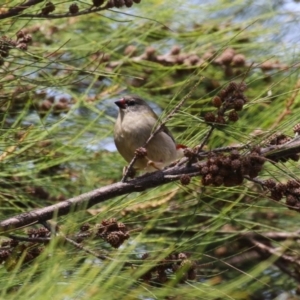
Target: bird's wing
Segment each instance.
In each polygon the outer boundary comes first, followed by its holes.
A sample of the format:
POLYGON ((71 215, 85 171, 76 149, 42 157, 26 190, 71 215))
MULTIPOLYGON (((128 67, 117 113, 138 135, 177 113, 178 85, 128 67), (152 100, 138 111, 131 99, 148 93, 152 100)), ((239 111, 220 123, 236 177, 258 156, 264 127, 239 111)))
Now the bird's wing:
MULTIPOLYGON (((166 125, 163 125, 160 131, 165 133, 171 137, 174 143, 176 143, 172 134, 169 129, 168 129, 166 125)), ((155 118, 155 120, 159 120, 158 116, 156 115, 152 109, 151 110, 151 116, 155 118)))
POLYGON ((171 137, 174 143, 175 143, 174 137, 173 136, 169 129, 164 125, 163 124, 161 131, 165 133, 171 137))

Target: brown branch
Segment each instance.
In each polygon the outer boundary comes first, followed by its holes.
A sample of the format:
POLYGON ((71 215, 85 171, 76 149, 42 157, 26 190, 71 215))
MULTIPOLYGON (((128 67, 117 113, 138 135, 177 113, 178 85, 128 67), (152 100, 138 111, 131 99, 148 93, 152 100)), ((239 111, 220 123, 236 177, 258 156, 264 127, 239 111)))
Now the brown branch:
MULTIPOLYGON (((243 232, 236 230, 231 230, 229 231, 217 231, 213 233, 219 237, 223 237, 224 235, 229 236, 235 239, 240 238, 250 239, 254 239, 258 241, 275 241, 296 240, 300 240, 300 230, 293 232, 243 232)), ((165 234, 177 236, 179 235, 187 237, 191 237, 195 235, 195 233, 199 233, 199 231, 196 227, 192 230, 182 229, 172 226, 172 224, 166 224, 165 228, 153 228, 147 231, 149 232, 147 233, 164 235, 165 234)), ((201 229, 201 234, 208 234, 212 231, 210 229, 205 230, 201 229)))
POLYGON ((261 256, 261 257, 265 259, 271 257, 269 256, 273 256, 277 257, 276 261, 274 263, 281 271, 285 273, 289 276, 293 278, 298 282, 300 282, 300 277, 296 272, 292 272, 288 267, 291 263, 292 267, 295 264, 298 269, 300 266, 300 262, 298 258, 289 255, 284 253, 286 249, 276 249, 271 246, 259 242, 253 239, 249 239, 249 242, 253 244, 253 245, 257 251, 261 256))
MULTIPOLYGON (((178 166, 170 167, 164 170, 145 174, 127 182, 118 182, 86 193, 47 207, 38 209, 9 218, 0 222, 0 233, 5 233, 13 230, 17 228, 24 227, 44 221, 73 212, 86 209, 95 205, 103 202, 114 197, 136 192, 142 191, 169 183, 180 179, 184 174, 192 177, 200 175, 200 170, 197 162, 189 166, 178 166)), ((265 148, 261 150, 265 157, 270 158, 276 156, 276 158, 284 157, 293 153, 300 153, 300 138, 297 138, 285 144, 265 148)))
POLYGON ((300 278, 299 274, 296 273, 289 269, 286 263, 278 260, 274 263, 281 271, 297 281, 298 283, 300 282, 300 278))
POLYGON ((3 19, 19 15, 20 13, 26 9, 39 3, 44 2, 44 0, 29 0, 25 3, 20 5, 18 5, 8 10, 7 12, 3 13, 0 14, 0 19, 3 19))
POLYGON ((50 237, 34 237, 36 238, 20 236, 16 235, 11 235, 11 233, 8 237, 14 240, 26 242, 36 243, 40 243, 45 244, 43 243, 48 243, 52 240, 51 239, 50 237))
MULTIPOLYGON (((111 10, 109 6, 108 5, 101 7, 93 7, 91 4, 91 7, 77 12, 78 13, 72 13, 68 12, 64 13, 53 13, 45 14, 39 13, 35 14, 29 13, 24 13, 20 16, 23 18, 42 19, 59 19, 64 18, 84 15, 92 13, 95 13, 106 10, 116 12, 118 11, 111 10)), ((18 15, 24 10, 31 6, 35 5, 41 2, 46 1, 44 0, 29 0, 25 4, 17 6, 16 7, 11 9, 7 12, 0 14, 0 19, 5 19, 11 17, 17 16, 18 15)), ((140 17, 146 19, 154 21, 159 24, 163 25, 167 28, 169 29, 167 26, 162 23, 152 19, 144 17, 140 17)), ((129 22, 131 21, 123 20, 118 20, 118 22, 129 22)), ((135 17, 139 17, 139 16, 131 15, 135 17)), ((122 14, 126 14, 124 13, 122 12, 122 14)))
POLYGON ((215 128, 213 125, 212 125, 209 130, 206 134, 206 135, 200 145, 198 149, 197 150, 197 154, 201 153, 200 152, 203 148, 212 134, 215 128))
MULTIPOLYGON (((22 14, 21 17, 24 18, 43 19, 58 19, 70 17, 85 15, 87 14, 99 12, 105 10, 109 10, 106 6, 104 7, 90 8, 83 10, 80 11, 75 14, 71 14, 70 12, 59 14, 52 14, 54 13, 48 14, 46 15, 41 13, 35 14, 22 14)), ((128 21, 117 21, 120 22, 130 22, 128 21)), ((1 18, 2 14, 1 16, 0 14, 0 20, 1 18)))
POLYGON ((63 235, 62 234, 62 238, 66 240, 65 241, 71 244, 76 247, 76 248, 85 252, 99 259, 104 260, 109 260, 113 261, 114 259, 111 258, 107 255, 102 254, 100 253, 96 253, 96 252, 89 249, 69 238, 63 235))
POLYGON ((268 240, 283 241, 288 239, 291 240, 296 240, 300 239, 300 230, 294 232, 288 233, 290 232, 261 232, 263 233, 251 232, 241 233, 241 236, 246 238, 249 239, 253 239, 258 240, 262 239, 266 240, 267 238, 268 240))
MULTIPOLYGON (((295 263, 299 268, 299 261, 293 257, 286 254, 282 251, 277 250, 273 247, 267 244, 259 242, 255 239, 251 237, 255 236, 258 237, 257 233, 249 232, 242 236, 252 245, 250 249, 244 253, 233 257, 226 261, 232 265, 241 265, 254 260, 265 260, 272 256, 278 257, 274 262, 274 265, 278 267, 281 271, 298 282, 300 282, 300 275, 293 271, 295 269, 293 266, 295 263)), ((266 234, 272 236, 279 234, 278 238, 280 238, 286 235, 289 239, 289 233, 279 232, 281 233, 276 233, 271 232, 266 234)), ((297 233, 298 239, 299 237, 299 233, 297 233)), ((293 233, 290 234, 293 235, 293 233)))
POLYGON ((283 158, 289 156, 293 154, 296 154, 300 152, 300 137, 297 137, 292 140, 284 144, 280 145, 276 145, 264 148, 261 152, 265 157, 272 160, 272 159, 276 159, 283 158))
POLYGON ((300 266, 300 261, 296 258, 291 256, 284 253, 286 249, 283 248, 277 249, 273 247, 257 241, 258 240, 253 239, 249 239, 250 242, 258 249, 259 249, 260 254, 267 257, 272 256, 278 257, 278 258, 283 260, 285 263, 289 263, 296 264, 299 269, 300 266))
POLYGON ((75 211, 84 210, 94 205, 105 201, 114 197, 124 195, 136 191, 141 191, 168 183, 179 179, 177 176, 173 177, 168 175, 188 174, 192 174, 191 176, 199 175, 199 169, 196 164, 189 167, 175 167, 164 170, 146 174, 128 182, 120 182, 103 187, 56 204, 43 208, 38 209, 18 215, 0 222, 0 233, 4 233, 15 229, 51 219, 55 217, 62 216, 75 211))

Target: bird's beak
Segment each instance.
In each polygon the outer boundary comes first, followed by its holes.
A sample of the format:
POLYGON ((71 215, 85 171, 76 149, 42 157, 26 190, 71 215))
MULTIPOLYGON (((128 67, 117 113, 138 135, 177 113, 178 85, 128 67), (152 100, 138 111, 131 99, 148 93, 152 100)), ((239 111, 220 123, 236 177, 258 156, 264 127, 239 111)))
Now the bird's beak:
POLYGON ((122 109, 126 109, 126 102, 124 98, 121 99, 117 101, 115 101, 115 103, 118 107, 122 109))

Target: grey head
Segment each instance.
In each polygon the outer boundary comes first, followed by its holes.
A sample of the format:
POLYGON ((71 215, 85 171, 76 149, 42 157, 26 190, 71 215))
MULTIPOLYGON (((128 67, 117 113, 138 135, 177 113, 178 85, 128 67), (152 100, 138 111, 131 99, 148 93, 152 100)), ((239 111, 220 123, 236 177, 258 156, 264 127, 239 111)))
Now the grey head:
POLYGON ((120 109, 120 111, 124 110, 135 111, 148 110, 152 111, 152 110, 146 101, 145 101, 138 96, 134 95, 127 95, 117 101, 115 101, 115 103, 120 109))

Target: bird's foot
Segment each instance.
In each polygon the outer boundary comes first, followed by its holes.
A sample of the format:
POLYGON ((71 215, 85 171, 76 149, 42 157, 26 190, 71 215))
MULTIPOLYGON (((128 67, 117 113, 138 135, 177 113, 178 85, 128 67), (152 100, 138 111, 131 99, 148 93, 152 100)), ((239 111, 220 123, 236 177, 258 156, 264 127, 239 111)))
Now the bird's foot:
POLYGON ((154 169, 159 170, 163 169, 164 165, 162 162, 155 162, 151 160, 148 160, 146 169, 152 169, 150 168, 154 169))

